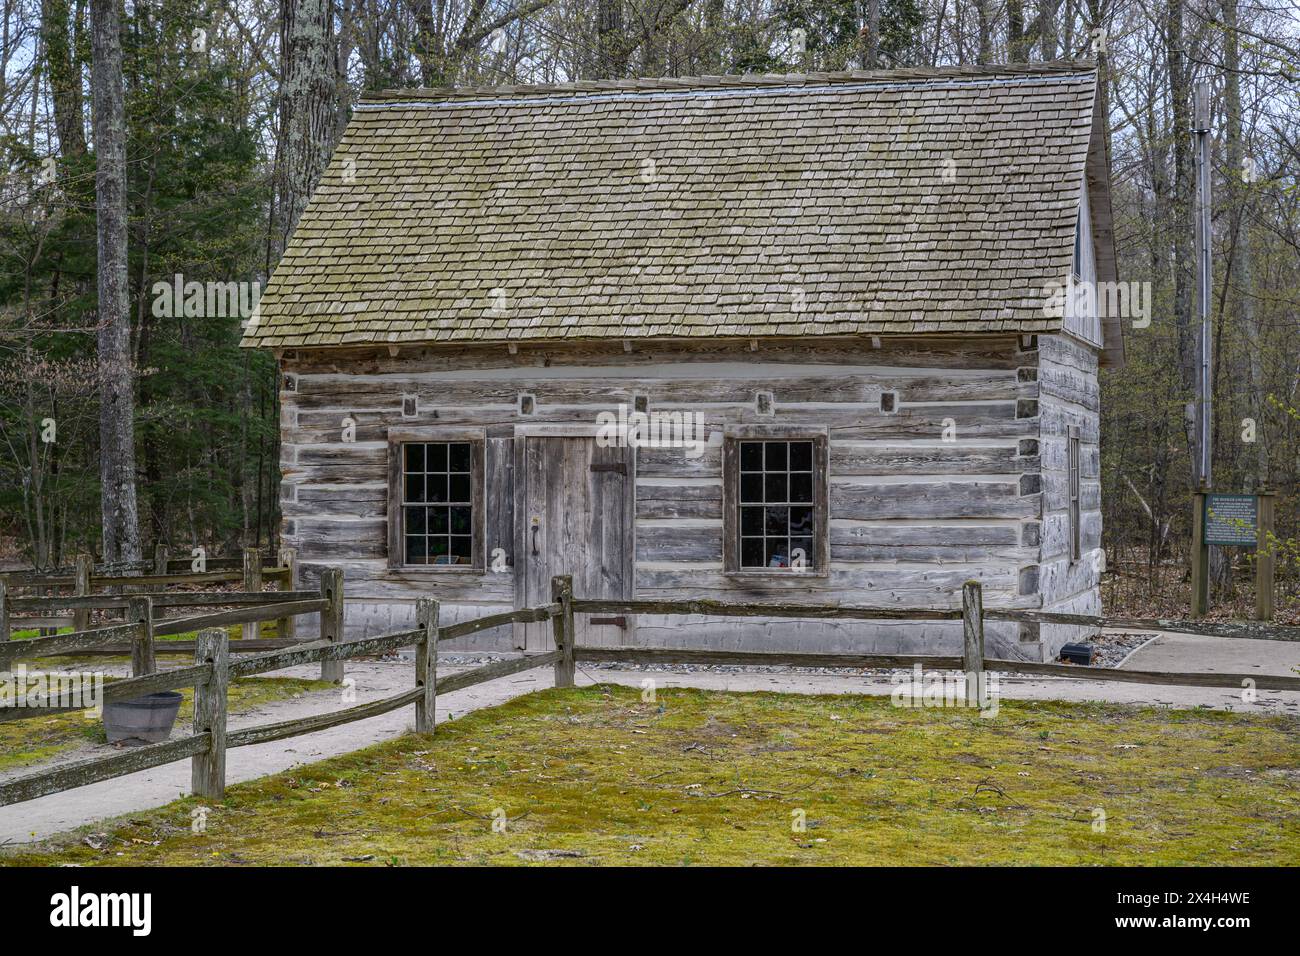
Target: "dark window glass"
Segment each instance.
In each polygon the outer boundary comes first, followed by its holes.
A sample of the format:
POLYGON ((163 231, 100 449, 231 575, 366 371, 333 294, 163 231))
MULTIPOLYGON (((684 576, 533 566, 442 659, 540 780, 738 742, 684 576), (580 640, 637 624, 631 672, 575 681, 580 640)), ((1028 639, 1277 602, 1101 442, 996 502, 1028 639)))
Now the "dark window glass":
POLYGON ((738 499, 739 503, 740 568, 789 568, 796 559, 795 549, 802 550, 798 566, 812 568, 815 519, 813 475, 813 442, 758 441, 740 443, 738 499))
POLYGON ((472 446, 468 442, 417 442, 403 444, 402 504, 404 555, 406 564, 469 564, 473 561, 472 532, 473 525, 472 446))

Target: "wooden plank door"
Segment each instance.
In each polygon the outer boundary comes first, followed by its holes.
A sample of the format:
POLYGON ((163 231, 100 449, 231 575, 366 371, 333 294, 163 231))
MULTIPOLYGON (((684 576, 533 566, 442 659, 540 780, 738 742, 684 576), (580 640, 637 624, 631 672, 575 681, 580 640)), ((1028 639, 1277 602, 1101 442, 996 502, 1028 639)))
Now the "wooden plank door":
MULTIPOLYGON (((550 602, 552 576, 572 574, 575 595, 588 598, 630 599, 632 592, 633 461, 631 448, 601 447, 591 437, 526 437, 524 449, 524 512, 519 518, 523 525, 524 605, 532 607, 550 602)), ((631 617, 577 615, 574 621, 578 644, 609 646, 630 643, 631 617)), ((550 622, 525 625, 525 648, 530 651, 550 650, 554 645, 550 622)))

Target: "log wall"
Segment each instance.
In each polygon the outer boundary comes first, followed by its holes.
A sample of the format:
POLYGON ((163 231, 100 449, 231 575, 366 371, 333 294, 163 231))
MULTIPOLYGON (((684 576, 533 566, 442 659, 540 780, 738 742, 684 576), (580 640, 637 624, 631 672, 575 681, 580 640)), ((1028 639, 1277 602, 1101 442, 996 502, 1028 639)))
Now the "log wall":
MULTIPOLYGON (((778 575, 756 582, 724 573, 722 559, 722 470, 719 444, 692 458, 681 448, 639 449, 635 466, 635 593, 641 599, 799 600, 887 604, 903 607, 959 607, 962 581, 980 579, 988 606, 1041 607, 1041 581, 1056 606, 1086 608, 1089 580, 1048 560, 1059 536, 1055 506, 1043 513, 1041 500, 1059 497, 1058 425, 1096 399, 1096 363, 1085 348, 1053 344, 1041 354, 1030 339, 975 338, 855 339, 802 344, 769 340, 720 344, 640 343, 635 345, 491 347, 292 352, 282 356, 283 541, 298 549, 300 573, 310 587, 323 565, 339 565, 346 571, 350 635, 413 626, 416 596, 438 597, 445 624, 515 606, 513 438, 517 425, 595 425, 599 413, 643 400, 650 411, 700 411, 711 433, 733 425, 825 427, 829 440, 831 566, 825 575, 778 575), (487 554, 500 547, 510 558, 504 570, 446 573, 389 569, 386 555, 387 429, 425 425, 481 428, 487 440, 487 554), (1051 398, 1041 422, 1043 380, 1051 398), (1040 354, 1052 361, 1046 376, 1040 372, 1040 354), (342 440, 350 422, 354 441, 342 440)), ((871 624, 833 621, 771 622, 643 617, 635 623, 637 644, 878 652, 960 652, 960 627, 941 624, 871 624)), ((1018 625, 990 625, 990 655, 1039 658, 1043 648, 1018 625)), ((482 648, 510 648, 513 639, 505 628, 465 639, 482 648)), ((1095 480, 1091 486, 1090 541, 1100 531, 1095 480)), ((1088 468, 1096 475, 1095 413, 1088 468)))

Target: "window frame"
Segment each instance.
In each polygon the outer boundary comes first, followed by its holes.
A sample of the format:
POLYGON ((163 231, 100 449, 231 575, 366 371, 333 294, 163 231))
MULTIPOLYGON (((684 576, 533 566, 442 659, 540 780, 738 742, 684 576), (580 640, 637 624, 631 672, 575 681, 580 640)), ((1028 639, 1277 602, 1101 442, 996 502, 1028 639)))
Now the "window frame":
POLYGON ((829 519, 829 476, 828 435, 823 427, 758 426, 733 426, 725 429, 722 459, 723 501, 723 572, 729 576, 749 578, 828 577, 830 568, 829 519), (749 441, 812 442, 812 460, 814 521, 812 567, 802 570, 787 568, 745 568, 740 565, 740 444, 749 441))
POLYGON ((389 428, 387 437, 388 473, 387 522, 388 554, 388 569, 406 572, 441 574, 480 574, 485 572, 485 455, 486 435, 482 429, 462 429, 439 427, 389 428), (471 517, 471 559, 469 564, 405 564, 404 527, 404 444, 463 443, 470 444, 471 517))

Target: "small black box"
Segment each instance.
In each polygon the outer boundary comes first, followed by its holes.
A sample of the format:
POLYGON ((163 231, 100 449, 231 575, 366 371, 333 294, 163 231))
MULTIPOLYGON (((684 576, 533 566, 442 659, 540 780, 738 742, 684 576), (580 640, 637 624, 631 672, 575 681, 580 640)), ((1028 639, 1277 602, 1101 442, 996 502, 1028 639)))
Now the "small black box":
POLYGON ((1088 644, 1071 643, 1063 646, 1060 652, 1060 659, 1066 661, 1077 664, 1088 665, 1092 663, 1094 648, 1088 644))

